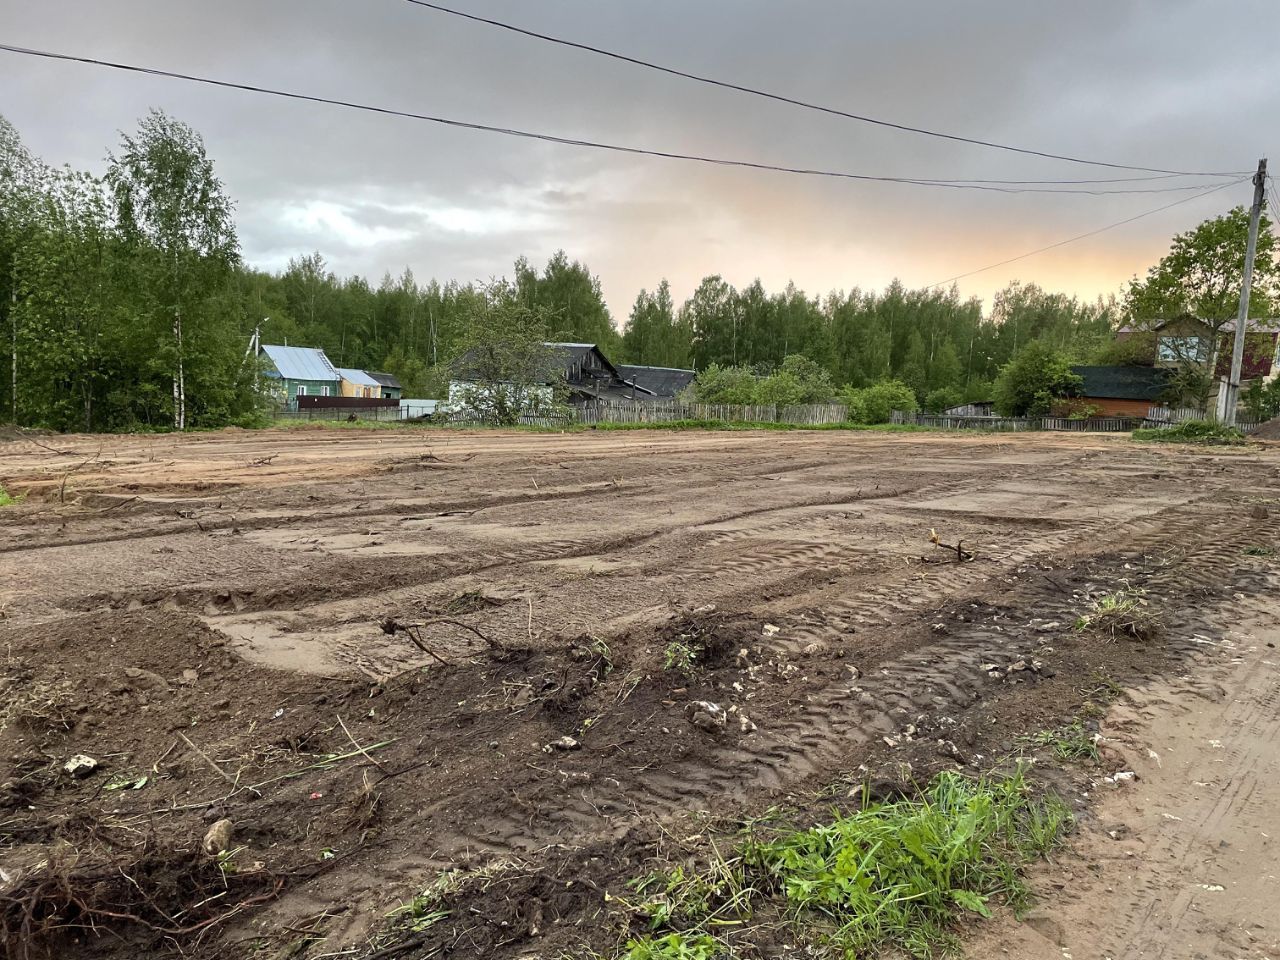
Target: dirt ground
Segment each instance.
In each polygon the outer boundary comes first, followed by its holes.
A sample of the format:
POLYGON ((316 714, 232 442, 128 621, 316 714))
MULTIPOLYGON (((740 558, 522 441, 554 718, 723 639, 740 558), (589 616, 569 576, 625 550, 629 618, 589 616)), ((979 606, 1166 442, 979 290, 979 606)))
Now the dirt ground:
MULTIPOLYGON (((148 437, 29 437, 0 443, 0 484, 26 499, 0 514, 0 926, 7 957, 541 957, 611 955, 622 935, 613 900, 655 857, 679 854, 682 838, 780 806, 801 812, 864 780, 889 790, 947 768, 983 772, 1027 735, 1105 709, 1101 766, 1040 764, 1081 815, 1069 851, 1034 872, 1041 905, 1022 923, 1006 918, 965 931, 972 957, 1259 958, 1277 955, 1280 703, 1275 596, 1280 542, 1280 446, 1200 449, 1137 444, 1116 436, 963 436, 939 434, 594 432, 566 434, 323 429, 148 437), (1073 628, 1094 600, 1120 588, 1142 596, 1164 624, 1158 638, 1109 640, 1073 628), (436 921, 410 928, 390 914, 450 870, 475 879, 436 921), (222 855, 202 851, 208 830, 226 820, 233 831, 222 855), (699 719, 702 700, 723 707, 722 724, 699 719), (74 776, 64 768, 78 754, 98 763, 74 776)), ((785 946, 744 931, 742 956, 789 956, 785 946)))

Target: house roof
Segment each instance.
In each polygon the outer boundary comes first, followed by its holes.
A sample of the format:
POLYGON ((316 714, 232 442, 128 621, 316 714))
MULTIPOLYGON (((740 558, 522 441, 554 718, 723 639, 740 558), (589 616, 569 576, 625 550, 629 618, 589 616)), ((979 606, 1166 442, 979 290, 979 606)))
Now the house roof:
POLYGON ((402 385, 398 378, 392 374, 384 372, 366 371, 367 374, 383 387, 394 389, 402 389, 402 385))
MULTIPOLYGON (((1140 333, 1156 332, 1173 323, 1198 320, 1194 316, 1168 319, 1158 319, 1132 324, 1126 324, 1116 332, 1120 335, 1129 335, 1140 333)), ((1247 322, 1247 333, 1280 333, 1280 318, 1249 318, 1247 322)), ((1234 332, 1236 322, 1234 318, 1225 322, 1221 328, 1223 332, 1234 332)))
POLYGON ((337 372, 343 380, 356 385, 370 387, 376 387, 381 386, 380 382, 364 371, 352 368, 337 368, 337 372))
POLYGON ((320 380, 337 381, 342 378, 321 348, 295 347, 263 344, 262 350, 268 357, 281 378, 300 380, 320 380))
POLYGON ((641 390, 645 390, 659 397, 673 397, 692 383, 696 375, 696 371, 687 369, 637 365, 618 365, 617 369, 621 379, 628 383, 634 382, 641 390))
MULTIPOLYGON (((619 380, 617 370, 599 349, 596 344, 548 342, 543 344, 555 359, 559 373, 545 382, 566 378, 571 368, 576 364, 584 366, 587 359, 594 354, 603 370, 615 380, 619 380)), ((465 353, 456 359, 452 365, 453 374, 457 379, 466 380, 474 378, 476 374, 473 358, 474 350, 465 353)))
POLYGON ((1166 368, 1120 365, 1116 366, 1073 366, 1072 371, 1083 378, 1083 385, 1079 392, 1080 396, 1085 398, 1142 400, 1151 401, 1159 400, 1168 386, 1170 374, 1166 368))

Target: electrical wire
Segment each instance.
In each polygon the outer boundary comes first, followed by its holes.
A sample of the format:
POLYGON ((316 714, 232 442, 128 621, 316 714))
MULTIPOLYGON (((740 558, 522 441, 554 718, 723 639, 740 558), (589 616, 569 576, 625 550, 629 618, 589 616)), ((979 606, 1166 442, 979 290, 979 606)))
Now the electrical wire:
POLYGON ((94 58, 21 47, 0 43, 0 51, 46 59, 77 63, 308 102, 324 104, 384 115, 430 122, 455 128, 486 132, 552 143, 621 153, 807 176, 850 180, 1008 193, 1037 193, 1107 195, 1170 192, 1202 189, 1205 184, 1133 189, 1101 190, 1078 188, 1052 189, 1048 188, 1001 186, 971 181, 884 176, 789 166, 652 149, 573 138, 454 119, 315 95, 282 90, 94 58))
POLYGON ((1240 179, 1213 187, 1193 196, 1182 199, 1088 232, 973 270, 927 285, 925 290, 948 285, 962 279, 1022 260, 1117 228, 1200 198, 1243 183, 1251 178, 1242 176, 1240 179))
POLYGON ((509 31, 517 34, 612 59, 681 78, 852 120, 905 132, 1004 151, 1079 164, 1176 176, 1231 177, 1240 175, 1243 171, 1221 172, 1191 172, 1092 160, 942 132, 858 114, 731 82, 724 81, 586 44, 538 32, 498 20, 463 11, 426 0, 405 0, 412 5, 509 31))

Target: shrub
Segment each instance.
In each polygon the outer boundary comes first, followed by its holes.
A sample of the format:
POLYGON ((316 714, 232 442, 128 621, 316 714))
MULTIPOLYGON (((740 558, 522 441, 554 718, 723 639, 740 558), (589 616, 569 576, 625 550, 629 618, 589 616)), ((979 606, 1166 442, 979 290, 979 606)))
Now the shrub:
POLYGON ((711 364, 698 373, 691 387, 693 402, 712 404, 748 405, 755 402, 757 378, 751 370, 745 367, 722 367, 717 364, 711 364))
POLYGON ((915 413, 919 408, 916 396, 909 386, 899 380, 885 380, 864 389, 846 388, 840 393, 839 401, 848 407, 848 419, 856 423, 869 424, 889 423, 894 410, 910 414, 915 413))
POLYGON ((1057 400, 1074 395, 1084 383, 1080 376, 1072 372, 1069 361, 1062 355, 1040 341, 1032 341, 1012 360, 1002 368, 994 386, 993 397, 996 409, 1002 416, 1026 416, 1037 417, 1047 415, 1057 400))
POLYGON ((1189 420, 1172 427, 1146 428, 1134 430, 1131 437, 1135 440, 1153 442, 1188 443, 1204 445, 1244 445, 1244 435, 1237 429, 1212 421, 1189 420))
POLYGON ((956 387, 943 387, 931 391, 925 398, 923 406, 926 411, 930 413, 939 414, 952 407, 957 406, 964 402, 963 393, 956 387))

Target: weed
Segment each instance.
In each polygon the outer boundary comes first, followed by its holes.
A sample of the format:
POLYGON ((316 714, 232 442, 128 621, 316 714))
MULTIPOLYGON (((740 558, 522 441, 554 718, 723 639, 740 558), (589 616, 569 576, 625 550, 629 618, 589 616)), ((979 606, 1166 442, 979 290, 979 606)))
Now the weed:
POLYGON ((0 484, 0 508, 15 505, 21 503, 25 498, 25 494, 12 495, 0 484))
POLYGON ((825 920, 829 944, 847 956, 862 956, 883 945, 895 945, 917 957, 931 956, 949 944, 948 924, 962 910, 988 916, 992 899, 1021 907, 1029 895, 1021 876, 1021 865, 1054 846, 1070 824, 1070 812, 1056 796, 1033 801, 1020 770, 1003 780, 976 780, 947 772, 936 778, 920 799, 869 806, 832 822, 765 841, 748 842, 746 861, 766 874, 784 897, 796 922, 825 920))
POLYGON ((721 942, 706 934, 690 933, 670 933, 657 938, 643 937, 628 941, 623 956, 624 960, 718 960, 729 957, 729 952, 721 942))
POLYGON ((1099 758, 1096 739, 1084 726, 1081 721, 1077 720, 1070 724, 1056 729, 1046 729, 1030 735, 1019 738, 1019 745, 1033 747, 1050 748, 1058 759, 1066 761, 1086 760, 1097 762, 1099 758))
POLYGON ((1276 551, 1272 548, 1260 546, 1250 546, 1243 549, 1242 553, 1246 556, 1257 557, 1272 557, 1276 556, 1276 551))
POLYGON ((675 670, 687 676, 692 676, 699 650, 681 641, 672 641, 665 647, 663 664, 665 670, 675 670))
POLYGON ((1170 427, 1145 428, 1132 431, 1133 440, 1152 442, 1187 443, 1206 445, 1245 445, 1244 435, 1238 430, 1212 421, 1189 420, 1170 427))
POLYGON ((1149 640, 1158 635, 1163 627, 1161 620, 1150 609, 1142 591, 1124 588, 1103 596, 1092 602, 1093 610, 1077 619, 1075 626, 1078 631, 1099 634, 1111 642, 1122 636, 1140 640, 1149 640))

